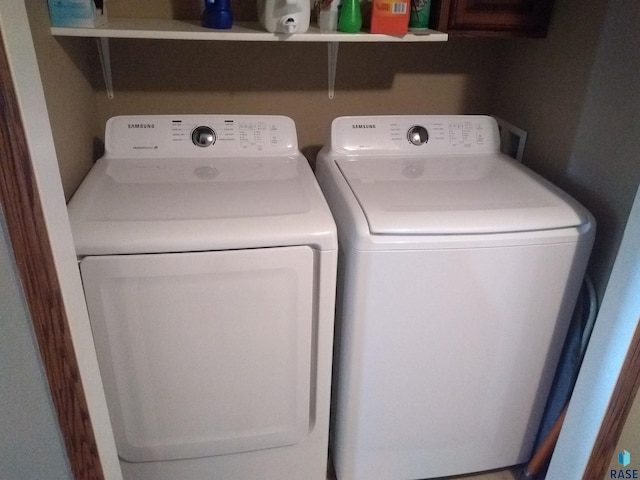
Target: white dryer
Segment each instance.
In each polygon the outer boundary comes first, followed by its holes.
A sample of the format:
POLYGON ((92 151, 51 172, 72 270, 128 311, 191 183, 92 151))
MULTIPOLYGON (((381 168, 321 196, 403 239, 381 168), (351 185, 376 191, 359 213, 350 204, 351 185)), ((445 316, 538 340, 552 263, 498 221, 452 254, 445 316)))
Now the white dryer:
POLYGON ((402 480, 440 477, 498 468, 528 461, 592 244, 595 225, 589 213, 566 195, 518 163, 499 153, 499 134, 494 119, 483 116, 374 116, 338 118, 332 122, 330 140, 319 154, 316 173, 338 225, 340 251, 332 427, 330 444, 338 480, 402 480))
POLYGON ((124 479, 142 480, 266 480, 325 480, 326 476, 337 237, 333 219, 307 161, 299 151, 294 121, 282 116, 174 115, 170 116, 126 116, 111 118, 106 125, 105 154, 88 174, 68 206, 103 383, 124 479))

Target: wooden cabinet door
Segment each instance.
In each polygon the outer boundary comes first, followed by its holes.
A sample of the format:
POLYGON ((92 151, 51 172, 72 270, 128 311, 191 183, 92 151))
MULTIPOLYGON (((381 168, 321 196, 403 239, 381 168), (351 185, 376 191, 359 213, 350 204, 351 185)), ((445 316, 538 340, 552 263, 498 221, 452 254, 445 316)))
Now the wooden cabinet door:
POLYGON ((433 27, 450 33, 510 36, 524 36, 545 37, 554 0, 435 0, 433 22, 433 27))

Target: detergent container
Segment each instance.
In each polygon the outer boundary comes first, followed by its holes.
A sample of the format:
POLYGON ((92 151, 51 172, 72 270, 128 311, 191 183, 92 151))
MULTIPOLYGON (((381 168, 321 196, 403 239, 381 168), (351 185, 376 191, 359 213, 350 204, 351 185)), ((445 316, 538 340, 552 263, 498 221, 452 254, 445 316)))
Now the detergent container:
POLYGON ((205 0, 205 8, 201 17, 201 22, 204 27, 219 29, 231 29, 233 22, 233 17, 231 9, 230 0, 205 0))
POLYGON ((258 0, 258 16, 260 24, 269 32, 286 34, 303 33, 307 31, 310 23, 310 0, 258 0))

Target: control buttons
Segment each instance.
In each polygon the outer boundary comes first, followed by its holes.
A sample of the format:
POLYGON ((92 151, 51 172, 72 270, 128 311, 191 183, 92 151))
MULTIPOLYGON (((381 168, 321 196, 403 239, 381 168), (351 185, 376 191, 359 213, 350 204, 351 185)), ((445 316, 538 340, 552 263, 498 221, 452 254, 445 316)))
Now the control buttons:
POLYGON ((206 147, 210 146, 214 144, 216 140, 216 135, 213 129, 207 126, 198 126, 193 130, 191 135, 192 141, 196 146, 201 147, 206 147))
POLYGON ((428 141, 429 137, 428 131, 424 126, 420 125, 416 125, 409 128, 407 133, 407 137, 410 143, 414 145, 420 145, 424 144, 428 141))

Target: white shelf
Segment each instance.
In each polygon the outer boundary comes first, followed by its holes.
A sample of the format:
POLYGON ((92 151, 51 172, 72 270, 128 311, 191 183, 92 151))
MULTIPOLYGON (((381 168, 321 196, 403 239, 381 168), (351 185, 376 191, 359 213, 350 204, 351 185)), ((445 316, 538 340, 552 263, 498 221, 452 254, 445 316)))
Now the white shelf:
POLYGON ((101 38, 123 38, 189 40, 230 41, 261 41, 314 42, 436 42, 447 41, 449 35, 433 30, 427 30, 416 33, 409 33, 403 36, 363 33, 352 34, 346 33, 323 33, 315 26, 311 26, 306 33, 287 35, 270 33, 261 28, 257 22, 236 22, 230 30, 216 30, 203 27, 196 21, 156 19, 110 18, 109 22, 97 28, 85 28, 51 27, 51 33, 55 36, 90 37, 101 38))
POLYGON ((230 30, 217 30, 205 28, 195 21, 156 19, 111 18, 109 22, 97 28, 85 28, 51 27, 51 33, 55 36, 80 37, 92 37, 97 39, 101 63, 108 98, 114 97, 109 47, 109 38, 189 40, 228 41, 247 41, 326 42, 328 46, 328 94, 330 99, 334 97, 335 74, 339 43, 344 42, 442 42, 447 41, 449 35, 433 30, 426 30, 399 36, 381 34, 359 33, 323 33, 315 26, 311 26, 306 33, 287 35, 267 32, 256 22, 236 22, 230 30))

